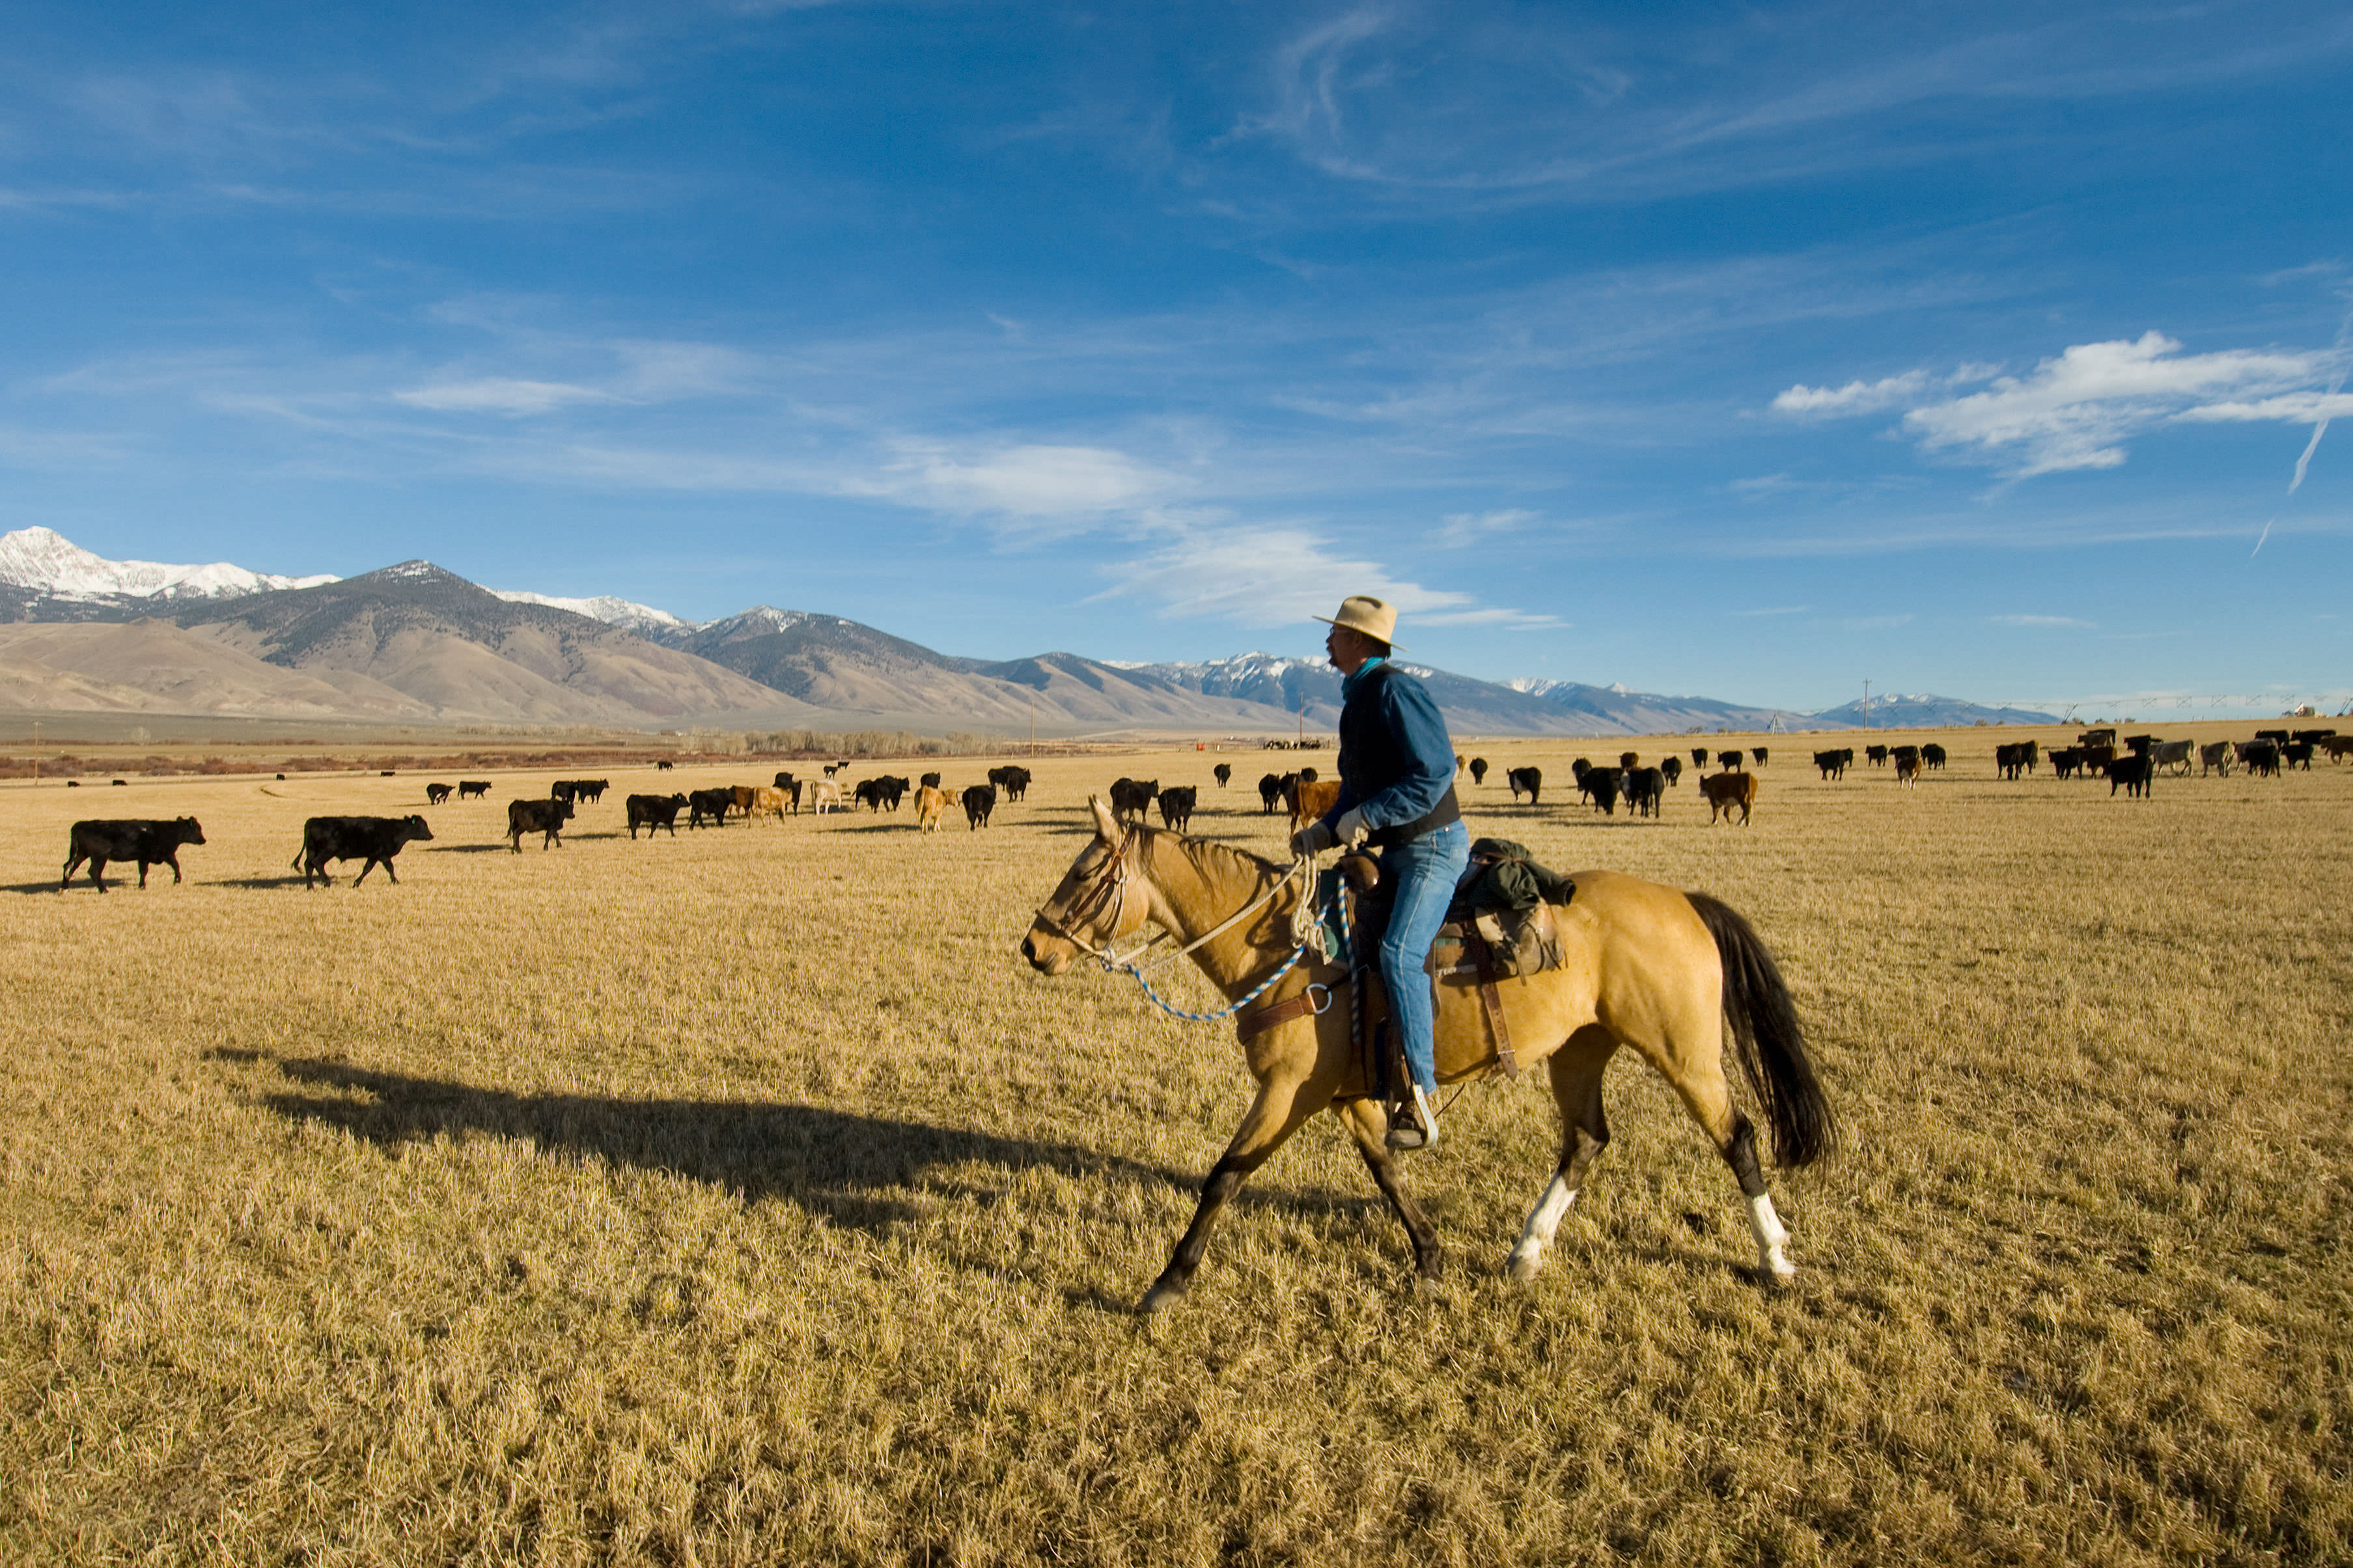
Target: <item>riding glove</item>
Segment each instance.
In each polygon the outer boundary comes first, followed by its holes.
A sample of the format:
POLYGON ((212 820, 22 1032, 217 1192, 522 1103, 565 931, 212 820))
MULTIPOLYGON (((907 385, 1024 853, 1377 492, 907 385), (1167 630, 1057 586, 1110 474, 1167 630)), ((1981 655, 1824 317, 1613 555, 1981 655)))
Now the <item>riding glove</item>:
POLYGON ((1309 858, 1335 847, 1336 840, 1331 828, 1319 821, 1311 824, 1298 831, 1291 837, 1290 846, 1294 858, 1309 858))
POLYGON ((1364 821, 1361 809, 1353 807, 1339 816, 1334 829, 1337 843, 1354 848, 1368 836, 1369 831, 1364 821))

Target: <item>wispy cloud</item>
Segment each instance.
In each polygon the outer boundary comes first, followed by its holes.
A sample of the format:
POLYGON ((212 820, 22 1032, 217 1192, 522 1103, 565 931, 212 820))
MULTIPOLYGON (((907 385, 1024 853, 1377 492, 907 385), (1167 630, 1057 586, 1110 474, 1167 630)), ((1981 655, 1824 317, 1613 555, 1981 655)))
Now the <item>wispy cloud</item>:
POLYGON ((1775 397, 1770 405, 1774 412, 1797 415, 1843 416, 1872 412, 1910 402, 1935 385, 1926 372, 1916 370, 1869 383, 1855 380, 1840 388, 1793 385, 1775 397))
POLYGON ((491 413, 512 417, 545 414, 575 404, 620 402, 612 395, 575 384, 529 380, 491 377, 435 384, 393 392, 394 400, 410 406, 438 412, 491 413))
POLYGON ((1519 531, 1536 520, 1538 513, 1522 509, 1504 509, 1478 513, 1455 513, 1446 516, 1434 542, 1440 548, 1458 548, 1495 535, 1519 531))
POLYGON ((1482 626, 1514 628, 1557 626, 1556 617, 1479 605, 1468 594, 1430 588, 1395 575, 1382 564, 1335 547, 1329 540, 1305 528, 1187 528, 1140 557, 1105 568, 1114 584, 1103 597, 1132 596, 1157 602, 1166 618, 1213 618, 1247 627, 1294 626, 1325 613, 1345 594, 1371 594, 1399 607, 1401 639, 1410 648, 1412 626, 1482 626))
POLYGON ((2075 617, 2063 616, 2023 614, 2008 614, 1988 616, 1988 620, 1993 624, 2024 627, 2063 627, 2094 628, 2097 623, 2075 617))
MULTIPOLYGON (((1956 449, 1994 463, 2011 479, 2069 470, 2113 468, 2125 464, 2128 439, 2165 422, 2266 421, 2319 423, 2353 406, 2353 397, 2312 390, 2343 358, 2326 352, 2232 350, 2184 355, 2181 342, 2152 330, 2139 338, 2072 345, 2023 376, 1994 376, 1986 390, 1940 401, 1915 401, 1934 382, 1919 372, 1834 389, 1794 386, 1773 399, 1776 411, 1826 416, 1858 414, 1911 403, 1901 426, 1927 450, 1956 449)), ((1946 382, 1987 379, 1985 367, 1966 367, 1946 382)))
POLYGON ((1089 446, 1020 445, 960 455, 939 449, 910 449, 867 479, 850 482, 852 490, 955 513, 990 513, 1018 519, 1066 519, 1100 517, 1175 499, 1177 482, 1170 476, 1120 451, 1089 446))

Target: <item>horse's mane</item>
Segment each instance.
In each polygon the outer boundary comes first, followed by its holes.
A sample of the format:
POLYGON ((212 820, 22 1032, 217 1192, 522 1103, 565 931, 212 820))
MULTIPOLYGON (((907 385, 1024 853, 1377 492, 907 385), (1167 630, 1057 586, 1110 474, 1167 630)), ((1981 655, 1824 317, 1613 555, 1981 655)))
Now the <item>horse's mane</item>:
POLYGON ((1237 861, 1247 862, 1256 877, 1261 879, 1280 875, 1288 869, 1288 866, 1256 853, 1207 838, 1139 825, 1148 857, 1161 838, 1170 838, 1198 868, 1202 852, 1237 861))

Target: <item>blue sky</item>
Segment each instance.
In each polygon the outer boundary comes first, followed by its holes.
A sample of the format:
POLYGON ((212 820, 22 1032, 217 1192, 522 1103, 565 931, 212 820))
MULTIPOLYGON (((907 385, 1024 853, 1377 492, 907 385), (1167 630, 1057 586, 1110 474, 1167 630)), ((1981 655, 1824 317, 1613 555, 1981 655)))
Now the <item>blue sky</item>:
POLYGON ((1363 590, 1396 598, 1415 656, 1470 675, 1555 677, 1817 709, 1873 690, 1932 690, 1989 701, 2352 690, 2353 161, 2344 126, 2353 17, 2344 5, 9 5, 0 100, 0 237, 8 294, 0 384, 0 527, 44 524, 105 555, 347 574, 419 555, 493 586, 624 595, 700 618, 763 602, 849 616, 954 653, 1182 658, 1319 646, 1309 615, 1363 590))

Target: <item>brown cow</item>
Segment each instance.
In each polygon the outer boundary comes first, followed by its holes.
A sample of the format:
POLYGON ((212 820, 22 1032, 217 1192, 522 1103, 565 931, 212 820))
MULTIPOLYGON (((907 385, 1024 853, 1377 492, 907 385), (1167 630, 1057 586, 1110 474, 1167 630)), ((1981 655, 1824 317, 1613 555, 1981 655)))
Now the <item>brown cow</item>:
POLYGON ((1720 814, 1728 818, 1732 808, 1737 805, 1741 814, 1741 825, 1747 825, 1752 805, 1757 792, 1758 782, 1755 774, 1746 772, 1727 771, 1700 779, 1700 787, 1711 808, 1711 826, 1715 823, 1720 814))
POLYGON ((944 788, 930 784, 919 785, 915 800, 917 824, 920 831, 932 832, 938 829, 946 811, 955 801, 955 797, 944 788))
POLYGON ((1619 766, 1627 773, 1630 773, 1638 770, 1640 766, 1639 753, 1631 751, 1621 752, 1619 766))
POLYGON ((1291 828, 1293 833, 1326 816, 1336 805, 1341 786, 1339 780, 1312 781, 1302 779, 1292 784, 1287 792, 1292 808, 1291 828))

